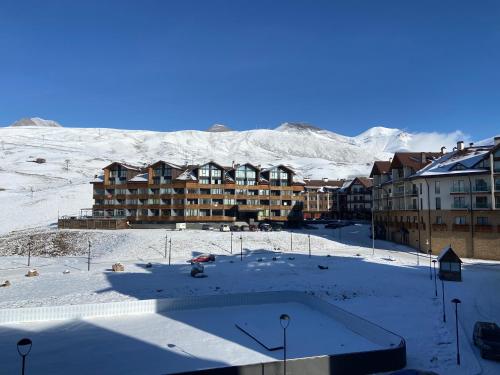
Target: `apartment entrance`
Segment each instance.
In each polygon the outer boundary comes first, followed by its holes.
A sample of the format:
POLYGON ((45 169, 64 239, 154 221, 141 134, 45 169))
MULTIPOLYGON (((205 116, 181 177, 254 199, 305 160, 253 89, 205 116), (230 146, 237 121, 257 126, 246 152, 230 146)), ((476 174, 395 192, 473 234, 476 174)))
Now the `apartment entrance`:
POLYGON ((247 210, 243 211, 239 211, 238 214, 238 219, 241 220, 248 222, 253 221, 258 221, 258 210, 252 211, 247 210))

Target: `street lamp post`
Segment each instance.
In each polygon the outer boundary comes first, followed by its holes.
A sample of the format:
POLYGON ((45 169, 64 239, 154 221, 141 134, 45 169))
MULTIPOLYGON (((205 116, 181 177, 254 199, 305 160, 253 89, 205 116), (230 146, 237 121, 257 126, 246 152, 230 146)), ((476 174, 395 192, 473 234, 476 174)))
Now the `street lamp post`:
POLYGON ((311 258, 311 241, 310 234, 308 234, 308 242, 309 254, 309 258, 311 258))
POLYGON ((164 253, 164 257, 166 260, 167 255, 168 239, 168 235, 166 232, 165 236, 165 240, 164 253))
POLYGON ((461 302, 458 298, 454 298, 451 302, 455 304, 455 308, 456 324, 456 336, 457 356, 457 365, 460 365, 460 358, 459 341, 458 322, 458 304, 462 303, 461 302))
POLYGON ((287 328, 290 322, 290 317, 286 314, 282 314, 280 317, 280 323, 283 329, 283 341, 284 355, 283 359, 284 363, 284 369, 283 374, 286 375, 286 368, 287 350, 286 331, 287 328))
POLYGON ((439 296, 437 294, 437 285, 436 268, 436 262, 437 262, 436 260, 432 260, 434 272, 434 276, 435 292, 435 297, 439 296))
POLYGON ((28 267, 30 267, 31 251, 31 246, 32 246, 31 242, 31 238, 30 238, 28 246, 28 267))
POLYGON ((24 375, 25 373, 25 359, 31 350, 32 345, 32 341, 28 338, 23 338, 17 342, 17 350, 19 354, 22 358, 22 369, 21 374, 24 375))
POLYGON ((432 250, 430 249, 428 250, 429 258, 429 266, 430 278, 432 281, 432 250))
POLYGON ((293 252, 293 234, 294 233, 290 232, 290 251, 293 252))
POLYGON ((445 299, 445 295, 444 282, 443 278, 441 278, 442 290, 442 295, 443 313, 443 322, 446 322, 446 314, 445 299))
POLYGON ((371 213, 372 213, 371 217, 372 221, 372 256, 374 256, 375 244, 375 235, 374 218, 374 213, 373 198, 372 201, 372 208, 371 213))
POLYGON ((170 237, 169 242, 169 253, 168 264, 170 267, 171 263, 171 259, 172 245, 172 240, 170 237))
POLYGON ((90 271, 90 267, 91 253, 91 243, 89 239, 88 242, 88 271, 90 271))
POLYGON ((233 233, 231 230, 230 234, 231 232, 230 247, 230 252, 232 255, 233 251, 233 233))
POLYGON ((240 240, 240 261, 244 260, 243 259, 242 246, 242 236, 241 234, 239 238, 240 240))

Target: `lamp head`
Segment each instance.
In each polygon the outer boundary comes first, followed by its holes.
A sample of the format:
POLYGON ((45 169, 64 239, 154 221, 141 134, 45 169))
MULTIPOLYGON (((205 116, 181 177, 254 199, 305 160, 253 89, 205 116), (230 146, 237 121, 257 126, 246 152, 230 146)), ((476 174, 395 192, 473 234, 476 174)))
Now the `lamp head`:
POLYGON ((282 314, 280 317, 280 322, 281 326, 285 329, 287 328, 290 322, 290 317, 286 314, 282 314))
POLYGON ((17 342, 17 347, 18 353, 22 356, 24 356, 28 355, 31 349, 32 345, 32 343, 31 339, 27 338, 23 338, 17 342))
POLYGON ((434 264, 438 261, 436 260, 432 260, 432 264, 433 262, 434 264))
POLYGON ((461 303, 461 302, 458 298, 454 298, 451 302, 457 304, 461 303))

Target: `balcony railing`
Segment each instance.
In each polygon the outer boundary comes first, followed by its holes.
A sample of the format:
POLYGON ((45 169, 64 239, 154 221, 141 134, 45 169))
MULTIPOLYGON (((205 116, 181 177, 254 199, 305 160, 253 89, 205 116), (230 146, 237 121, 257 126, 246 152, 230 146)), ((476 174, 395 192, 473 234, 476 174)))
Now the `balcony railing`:
POLYGON ((469 188, 464 186, 453 186, 451 187, 450 188, 450 193, 467 193, 469 192, 469 188))
POLYGON ((485 203, 481 203, 475 202, 477 203, 474 203, 473 207, 476 209, 487 209, 491 208, 491 204, 487 202, 485 203))
POLYGON ((454 209, 464 210, 469 208, 469 205, 465 203, 457 203, 453 202, 451 208, 454 209))
POLYGON ((484 186, 473 186, 472 189, 473 192, 489 192, 491 191, 490 186, 486 186, 488 185, 484 186))

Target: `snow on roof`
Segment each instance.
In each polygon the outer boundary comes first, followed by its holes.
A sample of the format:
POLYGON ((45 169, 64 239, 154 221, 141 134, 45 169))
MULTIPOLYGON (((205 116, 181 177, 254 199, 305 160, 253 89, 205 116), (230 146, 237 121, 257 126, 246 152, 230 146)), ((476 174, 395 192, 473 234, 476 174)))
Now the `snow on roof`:
POLYGON ((493 147, 471 147, 463 150, 451 152, 446 154, 415 173, 414 176, 431 176, 449 174, 480 173, 484 173, 486 169, 474 169, 473 167, 487 156, 493 147), (459 164, 463 169, 452 169, 459 164))
POLYGON ((90 182, 96 182, 100 183, 104 181, 104 176, 102 175, 96 175, 92 181, 90 182))
POLYGON ((180 174, 176 179, 177 180, 193 180, 193 181, 197 180, 195 176, 193 174, 191 169, 187 169, 187 170, 180 174))
POLYGON ((142 173, 144 174, 139 174, 134 177, 128 181, 133 182, 148 182, 148 173, 142 173))
POLYGON ((294 183, 301 184, 305 184, 305 183, 304 179, 300 176, 296 175, 298 174, 293 174, 292 181, 294 183))

